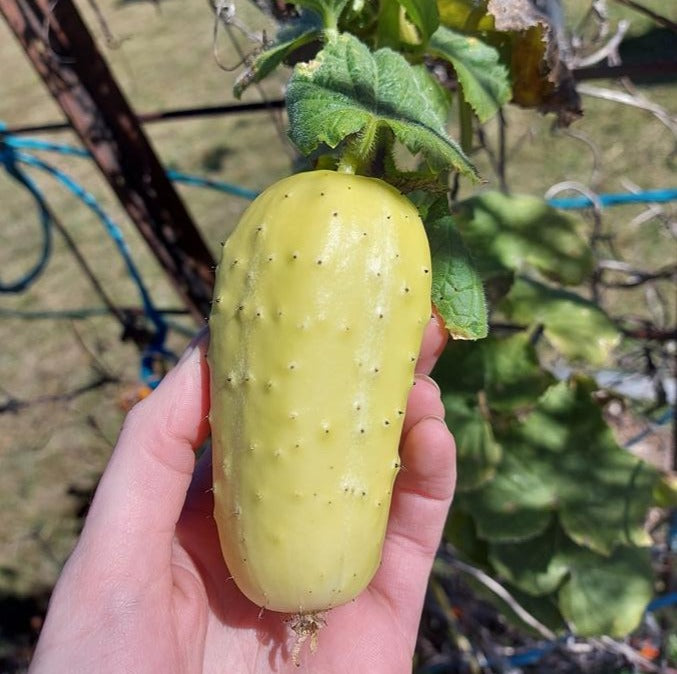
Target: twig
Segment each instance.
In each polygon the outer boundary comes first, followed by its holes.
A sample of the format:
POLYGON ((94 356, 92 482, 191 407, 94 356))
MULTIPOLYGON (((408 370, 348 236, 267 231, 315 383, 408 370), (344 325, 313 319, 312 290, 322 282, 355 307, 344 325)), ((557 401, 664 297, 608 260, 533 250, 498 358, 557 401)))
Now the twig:
POLYGON ((591 183, 596 184, 601 170, 602 163, 601 152, 596 144, 588 135, 581 131, 570 128, 565 128, 561 130, 564 135, 584 143, 591 151, 593 159, 593 165, 590 180, 591 183))
POLYGON ((5 392, 9 399, 0 405, 0 414, 7 412, 15 413, 26 407, 51 403, 56 402, 69 402, 82 395, 110 383, 118 383, 119 379, 110 377, 104 374, 100 374, 98 378, 88 384, 84 384, 70 391, 64 393, 58 394, 39 396, 29 400, 19 399, 5 392))
POLYGON ((590 641, 605 650, 611 651, 620 654, 635 665, 652 672, 657 672, 661 669, 654 663, 642 656, 626 644, 617 642, 607 636, 603 636, 598 639, 593 638, 590 641))
MULTIPOLYGON (((250 63, 252 56, 261 48, 265 48, 267 43, 265 32, 261 38, 250 33, 243 24, 235 20, 235 9, 233 4, 227 0, 208 0, 215 14, 213 44, 215 58, 218 65, 226 70, 235 70, 237 66, 250 63), (241 60, 234 68, 224 68, 218 60, 216 42, 219 23, 222 23, 232 45, 241 60), (259 46, 253 53, 245 54, 243 50, 232 31, 233 26, 237 27, 251 41, 257 42, 259 46)), ((276 109, 271 106, 269 112, 271 120, 286 152, 292 158, 296 156, 292 149, 287 135, 276 109)), ((262 100, 267 103, 269 99, 259 81, 254 84, 262 100)))
POLYGON ((508 605, 523 622, 531 627, 536 631, 544 638, 553 641, 558 637, 548 628, 535 618, 522 607, 506 589, 482 570, 459 560, 451 558, 444 561, 444 564, 448 564, 465 573, 472 576, 508 604, 508 605))
POLYGON ((582 83, 577 86, 578 93, 639 108, 652 113, 658 119, 675 135, 677 135, 677 123, 673 117, 668 113, 666 109, 657 104, 623 92, 588 84, 582 83))
POLYGON ((108 368, 107 364, 100 359, 89 347, 86 343, 78 330, 75 322, 71 321, 71 329, 81 349, 86 353, 90 360, 90 363, 94 370, 101 376, 112 381, 117 380, 117 376, 108 368))
MULTIPOLYGON (((563 181, 554 185, 548 189, 545 195, 546 200, 552 198, 561 191, 570 190, 577 191, 589 199, 593 206, 593 229, 590 236, 590 245, 593 255, 596 256, 598 242, 603 239, 602 232, 602 204, 597 194, 586 186, 576 181, 563 181)), ((590 284, 592 299, 596 304, 601 305, 599 289, 599 283, 601 279, 600 271, 596 267, 591 275, 590 284)))
POLYGON ((588 56, 580 58, 574 58, 573 67, 578 68, 582 68, 594 65, 604 60, 617 55, 618 48, 630 26, 630 22, 626 20, 620 20, 618 26, 617 31, 608 42, 604 46, 588 56))
POLYGON ((480 146, 485 152, 495 174, 500 177, 500 165, 499 160, 487 140, 486 135, 482 126, 478 124, 476 133, 480 146))
POLYGON ((669 279, 677 275, 677 265, 671 265, 654 272, 636 269, 626 263, 615 260, 600 260, 598 263, 598 268, 603 271, 610 271, 630 275, 629 279, 625 281, 617 282, 600 281, 601 284, 608 288, 616 288, 621 289, 626 288, 630 289, 651 281, 665 279, 669 279))
POLYGON ((97 0, 88 0, 88 4, 94 13, 105 38, 107 46, 112 49, 116 49, 119 48, 123 40, 116 38, 110 28, 106 18, 103 12, 96 1, 97 0))
POLYGON ((658 14, 652 10, 632 0, 614 0, 617 2, 633 9, 649 17, 659 24, 673 31, 677 32, 677 24, 665 16, 658 14))

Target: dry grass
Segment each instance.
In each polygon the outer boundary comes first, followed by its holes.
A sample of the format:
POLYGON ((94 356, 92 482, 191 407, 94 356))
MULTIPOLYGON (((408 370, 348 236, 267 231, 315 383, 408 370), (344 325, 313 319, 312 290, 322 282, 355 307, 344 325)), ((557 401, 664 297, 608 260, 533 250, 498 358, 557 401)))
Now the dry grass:
MULTIPOLYGON (((97 381, 102 368, 117 380, 66 401, 37 403, 0 415, 0 596, 31 594, 51 586, 74 541, 82 495, 92 488, 108 456, 123 418, 122 399, 138 386, 138 352, 132 344, 120 342, 117 322, 104 317, 73 323, 65 320, 32 322, 0 316, 0 399, 30 401, 46 395, 59 396, 97 381)), ((513 191, 541 194, 560 180, 574 179, 604 191, 623 191, 626 177, 644 188, 674 187, 674 168, 670 160, 671 136, 649 113, 602 101, 585 100, 586 115, 574 129, 594 143, 598 166, 593 177, 594 156, 588 144, 552 130, 550 120, 529 111, 508 109, 508 180, 513 191)), ((163 2, 159 12, 151 3, 98 0, 120 47, 102 49, 134 107, 141 111, 232 102, 231 88, 235 75, 217 68, 212 55, 212 18, 206 3, 163 2)), ((208 175, 258 190, 291 170, 285 143, 266 113, 155 124, 146 128, 163 162, 170 167, 203 175, 219 155, 223 162, 208 175)), ((51 204, 116 303, 138 305, 137 294, 114 247, 91 213, 49 178, 36 176, 51 204)), ((5 26, 0 22, 0 119, 9 125, 37 123, 62 117, 5 26)), ((50 265, 38 282, 19 295, 1 297, 3 310, 64 309, 102 305, 57 234, 50 265)), ((4 282, 23 273, 36 258, 40 246, 32 201, 0 172, 1 275, 4 282)), ((178 299, 143 242, 116 203, 109 189, 84 159, 48 157, 89 189, 119 224, 157 304, 178 306, 178 299)), ((659 220, 632 227, 627 225, 641 207, 628 207, 605 214, 605 226, 616 235, 618 245, 627 261, 642 266, 670 262, 672 240, 659 220)), ((216 251, 247 202, 209 190, 183 187, 179 189, 210 247, 216 251)), ((655 101, 675 110, 675 87, 664 85, 642 89, 655 101)), ((266 23, 250 5, 239 5, 242 20, 260 29, 266 23)), ((98 38, 103 34, 84 0, 77 2, 98 38)), ((646 313, 641 294, 630 301, 626 293, 613 300, 622 307, 629 301, 646 313)), ((280 79, 266 85, 268 97, 280 96, 280 79)), ((172 332, 170 346, 179 352, 186 337, 172 332)), ((50 137, 60 142, 77 143, 66 131, 50 137)), ((489 164, 478 154, 483 173, 494 183, 489 164)), ((235 60, 224 39, 221 45, 223 60, 235 60)), ((491 124, 487 130, 492 143, 496 138, 491 124)), ((253 101, 259 95, 253 90, 246 96, 253 101)))

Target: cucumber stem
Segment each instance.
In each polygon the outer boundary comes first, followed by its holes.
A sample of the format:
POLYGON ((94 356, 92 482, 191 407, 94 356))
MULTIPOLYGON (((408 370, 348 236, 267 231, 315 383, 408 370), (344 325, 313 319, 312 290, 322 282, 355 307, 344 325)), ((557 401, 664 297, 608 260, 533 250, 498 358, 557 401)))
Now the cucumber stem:
POLYGON ((345 148, 340 157, 337 169, 340 172, 352 174, 365 173, 368 169, 377 146, 377 140, 379 128, 378 122, 370 121, 361 131, 346 142, 345 148))

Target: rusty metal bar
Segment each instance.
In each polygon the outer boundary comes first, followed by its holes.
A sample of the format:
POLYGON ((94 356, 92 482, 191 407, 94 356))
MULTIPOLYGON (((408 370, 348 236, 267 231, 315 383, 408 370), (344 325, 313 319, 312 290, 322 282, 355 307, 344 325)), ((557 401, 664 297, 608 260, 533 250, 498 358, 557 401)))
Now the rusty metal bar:
POLYGON ((72 0, 0 0, 0 11, 38 73, 127 212, 196 319, 202 322, 208 313, 213 284, 213 258, 182 201, 174 189, 132 109, 121 90, 72 0))

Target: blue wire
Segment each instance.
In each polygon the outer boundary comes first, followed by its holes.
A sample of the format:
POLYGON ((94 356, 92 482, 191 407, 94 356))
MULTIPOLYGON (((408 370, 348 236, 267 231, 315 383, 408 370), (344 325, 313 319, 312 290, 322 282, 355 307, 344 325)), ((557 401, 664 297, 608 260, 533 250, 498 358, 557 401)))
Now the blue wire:
MULTIPOLYGON (((80 157, 85 158, 91 158, 90 152, 82 148, 63 144, 53 143, 37 139, 26 138, 22 138, 11 136, 6 136, 4 141, 7 145, 17 149, 55 152, 60 154, 80 157)), ((0 134, 3 132, 0 127, 0 134)))
POLYGON ((103 223, 109 235, 113 240, 122 256, 128 271, 139 291, 144 309, 158 329, 164 327, 164 321, 154 308, 152 301, 139 272, 134 264, 129 250, 120 229, 101 207, 93 196, 63 172, 37 158, 18 151, 15 155, 18 161, 39 169, 53 176, 75 196, 91 209, 103 223))
POLYGON ((646 609, 649 612, 653 612, 659 610, 663 608, 677 604, 677 592, 675 592, 656 598, 649 603, 646 609))
MULTIPOLYGON (((170 180, 194 186, 218 190, 249 200, 254 200, 259 193, 253 190, 222 181, 214 180, 170 169, 165 172, 170 180)), ((53 143, 36 139, 20 138, 13 136, 7 136, 5 142, 8 146, 18 149, 55 152, 60 154, 85 158, 91 158, 91 153, 84 149, 77 147, 63 144, 53 143)), ((0 136, 3 130, 0 126, 0 136)))
POLYGON ((159 384, 161 377, 154 372, 153 365, 158 357, 176 361, 176 356, 164 347, 168 329, 167 325, 163 317, 156 309, 140 274, 132 259, 131 254, 120 229, 101 207, 94 196, 63 172, 35 157, 22 152, 14 152, 17 160, 48 173, 56 179, 94 212, 104 225, 110 237, 117 247, 124 261, 128 272, 138 289, 145 314, 154 326, 153 337, 147 347, 142 352, 140 368, 140 378, 153 389, 159 384))
POLYGON ((4 144, 0 136, 0 162, 10 176, 26 188, 33 197, 37 207, 42 231, 42 248, 38 260, 33 267, 16 281, 8 283, 0 282, 0 293, 16 293, 24 291, 41 275, 47 264, 52 250, 51 217, 46 203, 39 189, 29 176, 24 173, 17 164, 16 154, 12 148, 4 144))
MULTIPOLYGON (((677 200, 677 189, 660 189, 656 190, 649 190, 636 193, 626 193, 604 194, 598 195, 599 202, 603 207, 636 203, 662 203, 677 200)), ((594 202, 586 196, 578 196, 567 198, 558 198, 547 200, 551 206, 562 209, 582 209, 594 206, 594 202)))
POLYGON ((170 179, 175 182, 179 182, 194 186, 214 189, 228 193, 249 200, 253 200, 260 194, 256 191, 220 181, 205 178, 188 174, 173 170, 168 170, 167 174, 170 179))

